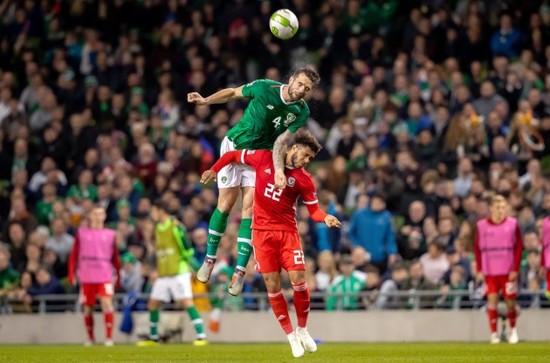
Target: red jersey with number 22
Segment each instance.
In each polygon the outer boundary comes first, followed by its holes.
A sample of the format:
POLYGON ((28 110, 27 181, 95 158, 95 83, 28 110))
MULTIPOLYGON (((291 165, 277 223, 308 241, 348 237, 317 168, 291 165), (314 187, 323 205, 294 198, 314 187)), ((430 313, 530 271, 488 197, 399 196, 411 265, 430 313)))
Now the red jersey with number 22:
POLYGON ((317 207, 318 201, 311 175, 302 168, 297 169, 285 168, 285 174, 287 181, 287 186, 283 189, 275 189, 274 184, 275 169, 272 159, 272 152, 265 150, 245 150, 232 151, 235 161, 252 166, 256 172, 256 178, 252 229, 263 230, 274 230, 297 231, 296 212, 296 202, 300 196, 309 209, 317 207))

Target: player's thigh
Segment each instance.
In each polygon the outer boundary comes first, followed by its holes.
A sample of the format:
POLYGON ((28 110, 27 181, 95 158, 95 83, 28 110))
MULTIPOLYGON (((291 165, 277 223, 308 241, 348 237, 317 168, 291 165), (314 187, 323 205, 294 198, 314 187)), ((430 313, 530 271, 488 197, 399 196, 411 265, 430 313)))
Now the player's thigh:
POLYGON ((186 272, 188 273, 179 274, 170 278, 170 282, 169 287, 171 295, 175 301, 179 301, 187 299, 191 299, 193 297, 191 281, 191 272, 186 272))
POLYGON ((241 173, 241 186, 244 187, 251 187, 253 188, 255 186, 256 174, 255 170, 251 167, 247 165, 243 165, 241 164, 243 167, 241 173))
POLYGON ((165 302, 170 302, 171 295, 170 297, 169 281, 170 277, 158 277, 153 284, 152 291, 151 289, 150 299, 165 302))
POLYGON ((280 244, 277 235, 278 232, 274 231, 258 230, 253 230, 252 240, 254 241, 253 245, 255 260, 256 258, 256 270, 261 273, 280 272, 281 268, 280 259, 279 260, 280 244))
MULTIPOLYGON (((217 181, 219 189, 232 188, 241 186, 243 168, 242 164, 235 163, 231 163, 223 168, 219 171, 217 177, 217 181)), ((223 155, 227 152, 235 150, 233 143, 226 136, 222 141, 220 149, 220 155, 223 155)))
POLYGON ((230 213, 232 208, 235 204, 240 192, 240 187, 232 187, 230 188, 220 188, 219 191, 218 199, 217 203, 217 207, 221 212, 226 213, 230 213))
POLYGON ((285 231, 283 234, 283 238, 281 246, 281 260, 282 266, 285 270, 290 271, 305 271, 305 258, 300 241, 299 236, 297 232, 289 232, 285 231))
POLYGON ((502 281, 502 294, 504 299, 509 300, 515 300, 517 297, 518 288, 518 284, 517 281, 509 281, 507 277, 506 280, 502 281))
POLYGON ((95 305, 96 300, 96 296, 98 292, 98 284, 87 283, 83 283, 80 288, 79 297, 79 301, 81 305, 86 305, 91 306, 95 305))
POLYGON ((251 218, 252 216, 253 205, 254 193, 254 188, 252 187, 243 187, 242 190, 243 199, 242 206, 242 218, 251 218))
POLYGON ((102 284, 98 284, 98 291, 97 291, 100 298, 112 298, 114 295, 114 288, 113 283, 109 282, 102 284))

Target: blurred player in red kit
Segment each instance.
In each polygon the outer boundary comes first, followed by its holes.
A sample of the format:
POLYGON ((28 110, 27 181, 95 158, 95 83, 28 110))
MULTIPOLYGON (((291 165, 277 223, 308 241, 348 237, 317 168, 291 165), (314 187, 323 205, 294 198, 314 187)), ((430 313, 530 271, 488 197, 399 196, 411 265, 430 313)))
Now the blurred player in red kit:
POLYGON ((474 244, 474 249, 478 271, 477 280, 485 282, 487 301, 487 311, 491 333, 490 342, 494 344, 499 343, 500 339, 497 333, 497 323, 498 317, 497 306, 499 299, 500 292, 507 303, 508 317, 511 331, 507 341, 513 345, 519 341, 516 325, 517 312, 516 305, 518 278, 518 273, 520 265, 523 247, 522 237, 516 218, 507 217, 507 209, 508 205, 506 199, 500 195, 496 195, 491 199, 490 217, 478 221, 474 244))
POLYGON ((84 319, 88 337, 87 346, 95 343, 93 311, 97 296, 99 296, 105 324, 105 346, 113 346, 112 336, 114 321, 113 296, 115 290, 113 284, 113 272, 116 272, 116 285, 119 286, 120 262, 116 242, 115 232, 104 227, 104 222, 106 218, 106 210, 97 204, 89 213, 89 227, 80 227, 77 231, 74 245, 69 258, 68 280, 71 284, 78 280, 80 287, 80 302, 84 307, 84 319))

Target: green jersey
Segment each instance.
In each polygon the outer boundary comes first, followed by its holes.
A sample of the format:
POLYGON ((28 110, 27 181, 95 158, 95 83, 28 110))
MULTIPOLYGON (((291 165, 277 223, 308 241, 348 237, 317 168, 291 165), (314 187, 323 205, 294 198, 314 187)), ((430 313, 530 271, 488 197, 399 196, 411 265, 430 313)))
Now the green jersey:
POLYGON ((335 279, 330 288, 328 295, 326 306, 326 310, 330 311, 339 310, 355 310, 359 309, 360 298, 357 296, 365 287, 364 279, 360 278, 355 274, 351 274, 350 276, 339 275, 335 279), (343 296, 336 296, 339 294, 347 294, 343 296))
POLYGON ((261 149, 272 150, 274 143, 278 136, 288 129, 294 134, 300 128, 305 126, 310 115, 309 107, 304 100, 300 100, 288 103, 283 100, 282 91, 282 84, 273 80, 261 79, 243 86, 242 91, 243 95, 251 99, 240 121, 227 133, 227 137, 233 142, 237 150, 248 149, 258 150, 261 149))
POLYGON ((187 238, 185 227, 170 217, 166 222, 157 224, 155 232, 156 244, 157 268, 159 277, 172 276, 190 271, 190 261, 193 256, 194 251, 190 243, 187 238))

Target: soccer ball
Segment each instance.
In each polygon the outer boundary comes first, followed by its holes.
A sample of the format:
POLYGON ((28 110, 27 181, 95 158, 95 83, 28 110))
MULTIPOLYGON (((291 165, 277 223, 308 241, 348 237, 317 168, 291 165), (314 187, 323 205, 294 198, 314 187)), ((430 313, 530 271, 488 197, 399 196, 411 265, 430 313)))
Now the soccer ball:
POLYGON ((297 18, 295 14, 291 11, 287 9, 279 9, 272 14, 270 18, 270 27, 272 34, 276 37, 280 39, 286 40, 292 38, 297 32, 299 28, 299 23, 297 18))

